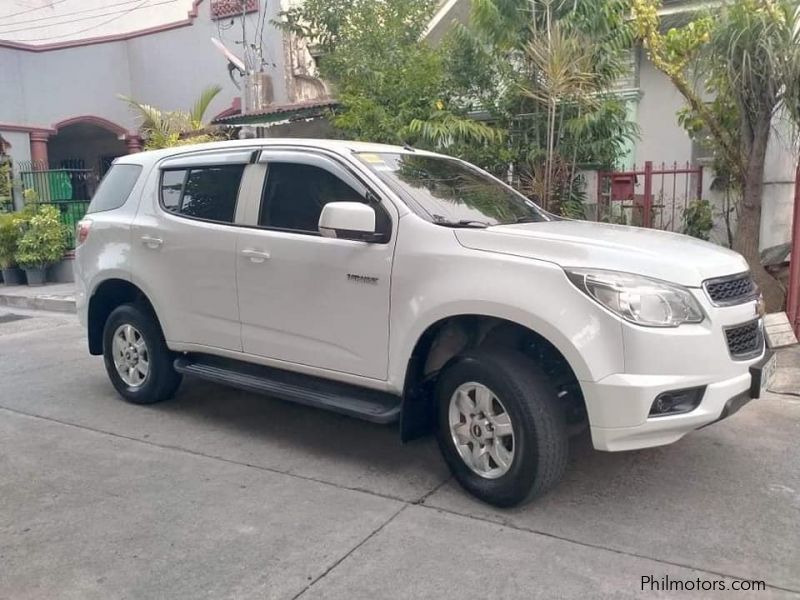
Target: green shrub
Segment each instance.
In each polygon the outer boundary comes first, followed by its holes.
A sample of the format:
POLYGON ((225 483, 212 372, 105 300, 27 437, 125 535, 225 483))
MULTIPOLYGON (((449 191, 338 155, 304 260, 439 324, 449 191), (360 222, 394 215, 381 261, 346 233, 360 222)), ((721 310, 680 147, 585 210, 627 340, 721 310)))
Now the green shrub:
POLYGON ((66 249, 66 231, 60 220, 60 214, 57 208, 50 206, 41 206, 35 213, 31 215, 23 229, 22 235, 18 242, 14 257, 17 263, 24 268, 42 268, 60 261, 66 249))
POLYGON ((16 264, 14 256, 21 233, 20 224, 17 219, 17 215, 13 213, 4 213, 0 215, 0 268, 10 268, 16 264))
POLYGON ((683 219, 683 233, 699 239, 708 241, 711 229, 713 228, 713 216, 711 204, 708 200, 698 200, 691 203, 684 212, 683 219))

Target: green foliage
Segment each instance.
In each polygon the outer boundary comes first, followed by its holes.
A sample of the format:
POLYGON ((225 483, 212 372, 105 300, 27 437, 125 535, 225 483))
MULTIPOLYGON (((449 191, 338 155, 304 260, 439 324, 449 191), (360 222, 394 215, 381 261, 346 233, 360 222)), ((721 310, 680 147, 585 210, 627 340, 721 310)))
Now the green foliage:
POLYGON ((454 78, 466 87, 470 80, 482 81, 485 91, 476 93, 467 87, 473 97, 479 97, 490 118, 508 129, 510 152, 515 169, 528 174, 538 199, 547 207, 556 210, 572 201, 577 165, 591 163, 607 168, 616 166, 627 144, 638 135, 637 126, 628 120, 625 104, 613 91, 618 79, 627 73, 634 32, 626 19, 629 8, 628 0, 474 0, 472 4, 471 27, 454 31, 449 43, 462 54, 452 62, 466 75, 454 78))
POLYGON ((712 13, 702 13, 684 26, 661 33, 657 14, 658 0, 633 0, 635 28, 654 64, 670 78, 687 101, 687 105, 679 114, 679 120, 691 136, 712 150, 718 172, 735 186, 744 187, 755 139, 758 135, 767 136, 774 113, 783 106, 796 123, 800 123, 800 16, 795 0, 731 0, 712 13), (694 84, 698 79, 704 83, 698 91, 694 84))
POLYGON ((14 255, 16 251, 19 238, 21 234, 21 229, 17 214, 11 213, 2 213, 0 216, 0 268, 9 268, 15 265, 14 255))
POLYGON ((213 85, 204 89, 189 110, 166 111, 138 101, 128 96, 118 95, 118 98, 125 102, 138 113, 141 120, 140 130, 145 138, 145 149, 150 150, 218 140, 224 137, 220 133, 207 131, 208 125, 204 120, 205 114, 210 104, 223 88, 217 85, 213 85))
POLYGON ((26 206, 30 204, 34 204, 40 200, 39 195, 37 190, 33 188, 27 188, 23 190, 23 198, 26 206))
MULTIPOLYGON (((60 261, 66 249, 66 231, 60 220, 60 212, 55 206, 44 205, 38 207, 29 218, 22 228, 22 234, 18 241, 14 257, 17 264, 24 268, 42 268, 60 261)), ((15 222, 19 223, 20 219, 16 218, 15 222)))
POLYGON ((634 33, 628 21, 629 0, 472 0, 470 26, 454 25, 444 40, 435 47, 426 42, 424 32, 439 3, 435 0, 306 0, 302 5, 282 12, 279 26, 303 37, 321 53, 320 75, 334 85, 340 106, 330 119, 342 137, 439 149, 468 160, 502 177, 511 171, 543 174, 542 184, 535 197, 557 210, 569 204, 571 214, 580 212, 575 204, 577 164, 590 163, 612 168, 618 161, 627 143, 638 135, 636 125, 628 121, 624 102, 613 93, 613 87, 628 67, 634 33))
POLYGON ((689 205, 684 212, 683 217, 683 226, 682 233, 689 235, 702 240, 709 240, 709 236, 713 225, 713 215, 711 203, 706 200, 696 200, 689 205))
POLYGON ((11 182, 11 163, 0 156, 0 204, 2 200, 11 196, 12 185, 11 182))
POLYGON ((351 2, 336 0, 307 0, 303 5, 283 12, 281 25, 317 44, 325 52, 320 61, 321 76, 334 84, 340 105, 331 121, 344 137, 356 139, 399 144, 407 143, 435 148, 443 148, 462 141, 482 143, 499 139, 501 134, 485 124, 468 119, 463 108, 455 103, 448 85, 443 54, 420 39, 436 7, 435 0, 355 0, 351 2))

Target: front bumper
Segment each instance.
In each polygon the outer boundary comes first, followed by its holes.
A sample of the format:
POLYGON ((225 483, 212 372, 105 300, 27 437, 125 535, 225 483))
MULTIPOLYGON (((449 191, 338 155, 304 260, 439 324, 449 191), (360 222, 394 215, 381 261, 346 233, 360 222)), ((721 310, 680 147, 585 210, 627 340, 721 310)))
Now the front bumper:
POLYGON ((761 360, 764 354, 744 360, 730 356, 724 328, 750 322, 759 315, 756 301, 725 307, 714 307, 700 290, 693 291, 709 318, 700 324, 660 330, 622 323, 625 372, 613 374, 594 382, 580 382, 584 392, 594 447, 600 450, 613 451, 629 450, 670 444, 690 432, 727 416, 734 407, 750 399, 751 376, 750 367, 761 360), (706 388, 700 404, 689 412, 666 416, 648 416, 653 402, 660 393, 702 386, 706 388))
POLYGON ((735 377, 714 383, 708 384, 700 405, 691 412, 674 415, 646 418, 653 400, 660 392, 706 384, 691 377, 674 377, 631 375, 613 375, 591 386, 591 392, 604 414, 598 414, 592 419, 591 434, 594 447, 599 450, 610 451, 623 451, 670 444, 692 431, 716 421, 734 412, 750 399, 751 376, 749 371, 735 377), (623 409, 629 414, 633 412, 644 416, 640 424, 621 427, 611 427, 595 426, 594 422, 605 423, 617 420, 613 413, 623 409))

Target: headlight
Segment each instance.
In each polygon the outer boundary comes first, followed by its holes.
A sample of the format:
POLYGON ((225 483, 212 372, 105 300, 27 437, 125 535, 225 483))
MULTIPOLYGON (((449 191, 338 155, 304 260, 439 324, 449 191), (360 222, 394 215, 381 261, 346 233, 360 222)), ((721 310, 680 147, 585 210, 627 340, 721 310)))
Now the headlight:
POLYGON ((659 327, 676 327, 684 323, 698 323, 704 320, 703 311, 688 289, 681 286, 636 275, 613 271, 586 269, 565 269, 570 280, 580 289, 600 304, 628 321, 644 326, 659 327))

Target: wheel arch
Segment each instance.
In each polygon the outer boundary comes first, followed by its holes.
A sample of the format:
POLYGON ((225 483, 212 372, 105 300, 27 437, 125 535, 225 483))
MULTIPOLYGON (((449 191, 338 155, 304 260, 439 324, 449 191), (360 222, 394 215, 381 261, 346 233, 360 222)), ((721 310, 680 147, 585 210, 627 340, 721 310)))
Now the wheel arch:
POLYGON ((554 381, 557 388, 572 389, 577 397, 575 409, 585 416, 585 408, 579 373, 584 364, 574 365, 574 356, 580 356, 575 348, 570 345, 566 354, 562 349, 564 341, 554 342, 552 338, 526 325, 507 318, 489 314, 473 313, 462 313, 442 317, 429 324, 417 338, 407 360, 403 386, 403 409, 401 415, 401 437, 405 441, 419 437, 429 432, 434 424, 434 403, 431 398, 438 373, 451 361, 464 351, 495 346, 515 349, 529 356, 541 366, 554 381))
POLYGON ((137 302, 146 306, 152 312, 158 323, 158 318, 149 298, 140 288, 130 281, 119 278, 109 278, 99 283, 92 293, 88 304, 87 319, 88 340, 90 355, 101 355, 103 351, 103 331, 107 318, 115 308, 123 304, 137 302))

